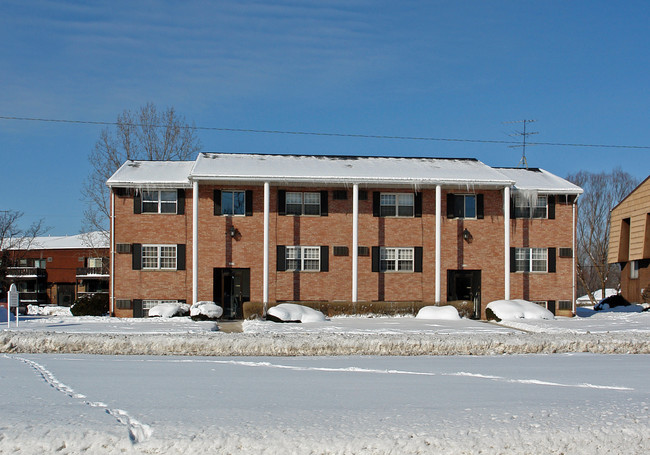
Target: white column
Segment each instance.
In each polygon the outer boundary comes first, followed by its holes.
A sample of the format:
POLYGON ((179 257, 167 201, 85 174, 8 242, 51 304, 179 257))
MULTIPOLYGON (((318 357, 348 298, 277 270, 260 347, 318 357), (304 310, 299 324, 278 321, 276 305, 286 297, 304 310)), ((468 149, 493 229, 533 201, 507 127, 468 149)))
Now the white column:
MULTIPOLYGON (((572 210, 573 214, 572 231, 572 249, 573 253, 572 268, 572 311, 573 315, 576 315, 576 220, 577 200, 577 196, 573 203, 572 210)), ((567 194, 567 198, 569 197, 567 194)))
POLYGON ((263 316, 266 316, 267 309, 269 298, 269 228, 270 206, 270 187, 269 182, 264 182, 264 209, 263 232, 263 243, 264 241, 263 250, 263 316))
POLYGON ((198 301, 198 206, 199 194, 198 181, 193 181, 192 200, 192 302, 195 303, 198 301))
POLYGON ((435 223, 435 302, 437 303, 441 302, 441 186, 437 184, 436 189, 435 210, 436 212, 435 223))
POLYGON ((510 187, 504 187, 504 198, 503 202, 504 206, 504 300, 510 300, 510 187))
POLYGON ((110 281, 111 285, 110 298, 110 302, 109 315, 114 317, 115 303, 115 292, 114 275, 115 267, 114 269, 115 257, 115 195, 113 190, 111 187, 111 217, 110 240, 110 281))
POLYGON ((356 303, 358 299, 358 190, 359 192, 358 184, 353 184, 353 216, 352 249, 352 302, 356 303))

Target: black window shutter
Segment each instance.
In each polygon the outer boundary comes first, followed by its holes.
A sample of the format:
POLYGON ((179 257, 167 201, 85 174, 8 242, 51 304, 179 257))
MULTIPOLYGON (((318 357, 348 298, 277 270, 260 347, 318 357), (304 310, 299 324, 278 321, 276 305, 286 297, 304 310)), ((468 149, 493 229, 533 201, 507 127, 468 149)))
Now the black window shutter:
POLYGON ((414 203, 415 201, 414 212, 414 216, 417 217, 422 217, 422 192, 419 192, 415 194, 415 198, 414 203))
POLYGON ((278 215, 286 215, 286 191, 284 190, 278 190, 278 215))
POLYGON ((281 245, 277 245, 276 252, 277 250, 277 268, 276 266, 277 271, 285 271, 286 269, 286 255, 285 246, 281 245))
POLYGON ((556 301, 554 300, 548 300, 547 303, 547 309, 553 313, 555 316, 556 312, 556 301))
POLYGON ((222 214, 221 199, 221 191, 219 190, 215 190, 213 191, 214 211, 214 215, 217 216, 222 214))
POLYGON ((447 218, 451 219, 455 217, 454 214, 455 199, 455 195, 451 193, 447 193, 447 218))
POLYGON ((380 270, 380 247, 376 246, 372 246, 372 272, 379 272, 380 270))
POLYGON ((178 244, 177 247, 177 270, 185 270, 186 268, 186 245, 184 244, 178 244))
POLYGON ((320 271, 326 272, 329 271, 329 247, 327 246, 321 246, 320 249, 320 271))
POLYGON ((476 201, 477 219, 484 219, 484 195, 482 194, 476 194, 476 201))
POLYGON ((556 248, 548 248, 548 272, 551 273, 556 273, 556 248))
POLYGON ((414 247, 414 272, 422 272, 423 270, 423 247, 414 247))
POLYGON ((515 213, 515 196, 513 195, 510 200, 510 219, 512 219, 516 218, 515 213))
POLYGON ((140 299, 135 299, 131 302, 133 302, 133 317, 136 318, 142 318, 143 316, 143 309, 142 300, 140 299))
POLYGON ((555 219, 555 196, 549 194, 548 199, 548 219, 555 219))
POLYGON ((379 217, 380 215, 380 192, 373 192, 373 217, 379 217))
POLYGON ((177 192, 177 214, 182 215, 186 214, 185 213, 185 190, 183 189, 178 189, 177 192))
POLYGON ((320 199, 320 205, 321 211, 320 215, 323 216, 328 216, 328 192, 327 190, 323 190, 319 193, 321 194, 320 199))
POLYGON ((245 216, 252 216, 253 214, 253 191, 251 190, 246 190, 245 193, 245 216))
POLYGON ((132 269, 135 270, 141 270, 141 257, 142 245, 140 244, 134 243, 131 248, 132 254, 132 269))
POLYGON ((137 190, 134 196, 134 214, 141 214, 142 204, 141 199, 142 201, 141 191, 137 190))
POLYGON ((511 247, 510 250, 510 272, 512 273, 516 272, 516 252, 515 254, 516 249, 515 247, 511 247))

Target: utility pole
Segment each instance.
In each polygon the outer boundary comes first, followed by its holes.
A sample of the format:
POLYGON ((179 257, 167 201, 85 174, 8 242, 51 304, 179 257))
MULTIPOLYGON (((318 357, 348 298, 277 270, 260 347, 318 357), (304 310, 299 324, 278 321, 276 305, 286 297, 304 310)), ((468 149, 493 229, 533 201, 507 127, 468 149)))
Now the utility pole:
MULTIPOLYGON (((513 121, 509 122, 502 122, 505 124, 519 123, 523 123, 523 131, 517 131, 509 135, 513 137, 518 136, 522 136, 522 144, 518 145, 510 145, 509 148, 522 147, 522 156, 517 166, 522 166, 528 169, 528 164, 526 156, 527 136, 537 134, 540 132, 533 132, 527 131, 526 127, 528 123, 536 122, 536 120, 528 120, 524 119, 524 120, 513 121)), ((532 146, 529 143, 528 146, 532 146)))

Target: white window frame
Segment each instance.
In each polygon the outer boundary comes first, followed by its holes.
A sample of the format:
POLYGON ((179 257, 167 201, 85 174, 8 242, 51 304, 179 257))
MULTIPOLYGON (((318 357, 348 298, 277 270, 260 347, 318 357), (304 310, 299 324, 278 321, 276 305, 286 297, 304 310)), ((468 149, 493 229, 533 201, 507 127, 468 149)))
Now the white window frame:
POLYGON ((415 195, 412 193, 388 193, 382 192, 380 195, 380 217, 411 218, 415 216, 415 195), (400 214, 400 209, 410 207, 410 214, 400 214), (386 214, 384 209, 390 209, 392 206, 394 214, 386 214), (405 201, 408 197, 411 201, 405 201))
POLYGON ((228 189, 230 190, 221 190, 221 214, 224 216, 245 216, 246 212, 246 194, 245 190, 234 190, 228 189), (232 198, 232 205, 231 209, 232 213, 224 213, 224 193, 232 193, 233 197, 232 198), (235 201, 234 194, 242 194, 243 199, 244 203, 243 204, 241 213, 235 213, 235 201))
POLYGON ((285 215, 302 216, 320 216, 321 212, 321 192, 293 192, 287 191, 285 194, 285 215), (294 206, 300 205, 300 211, 294 210, 289 210, 289 205, 294 206), (311 210, 314 211, 314 207, 316 207, 315 213, 306 213, 306 208, 311 206, 311 210), (301 202, 290 202, 291 197, 295 198, 299 197, 301 202), (318 203, 317 204, 312 201, 307 202, 307 199, 317 199, 318 203))
POLYGON ((548 219, 548 195, 537 195, 536 205, 531 207, 530 202, 527 198, 522 197, 518 195, 514 195, 514 218, 533 219, 548 219))
POLYGON ((286 246, 285 251, 285 259, 286 271, 317 272, 321 270, 320 246, 286 246))
POLYGON ((638 279, 639 277, 639 270, 640 266, 638 260, 634 260, 630 262, 630 279, 638 279))
POLYGON ((99 257, 90 257, 92 258, 88 258, 88 268, 102 268, 103 266, 103 258, 99 257))
POLYGON ((152 189, 150 190, 142 190, 141 199, 141 213, 145 214, 176 214, 178 210, 178 191, 174 189, 152 189), (174 195, 173 200, 167 200, 162 197, 163 193, 171 193, 174 195), (145 210, 145 204, 156 204, 156 210, 145 210), (163 211, 163 207, 171 207, 173 204, 173 211, 163 211), (149 200, 145 200, 145 194, 150 195, 156 195, 149 200))
POLYGON ((171 303, 176 304, 180 302, 177 300, 170 300, 152 299, 148 299, 146 300, 142 300, 142 308, 143 316, 148 318, 148 314, 149 310, 160 304, 171 303))
POLYGON ((514 271, 520 273, 548 273, 548 248, 515 248, 515 258, 514 271), (522 263, 527 264, 526 266, 522 267, 522 263), (540 268, 543 263, 543 270, 540 268))
POLYGON ((159 244, 143 244, 141 252, 141 265, 142 270, 177 270, 178 258, 177 245, 159 244), (173 266, 169 265, 169 260, 173 260, 173 266), (155 249, 155 254, 149 254, 145 255, 145 252, 152 253, 155 249), (173 256, 169 254, 170 250, 173 250, 173 256))
POLYGON ((415 248, 411 247, 380 247, 379 256, 379 268, 381 272, 392 272, 409 273, 414 272, 415 266, 415 248))

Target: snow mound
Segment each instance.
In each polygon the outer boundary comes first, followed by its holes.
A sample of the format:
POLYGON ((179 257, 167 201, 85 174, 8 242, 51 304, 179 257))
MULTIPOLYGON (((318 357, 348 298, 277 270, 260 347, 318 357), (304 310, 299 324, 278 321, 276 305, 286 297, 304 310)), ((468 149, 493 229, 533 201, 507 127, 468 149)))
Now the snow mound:
MULTIPOLYGON (((7 309, 4 307, 0 307, 0 323, 6 323, 7 321, 7 309)), ((10 314, 10 321, 15 321, 15 316, 13 312, 11 313, 10 314)))
POLYGON ((420 309, 416 316, 417 319, 446 320, 459 320, 461 319, 458 312, 456 308, 450 305, 445 306, 427 306, 420 309))
POLYGON ((598 303, 594 309, 596 311, 608 312, 629 313, 639 313, 643 311, 647 308, 644 304, 631 304, 624 306, 618 306, 610 307, 610 305, 606 303, 598 303))
POLYGON ((267 314, 280 321, 287 322, 298 321, 303 322, 318 322, 325 321, 326 319, 325 315, 321 312, 308 307, 296 304, 283 303, 273 307, 268 310, 267 314))
POLYGON ((148 313, 149 317, 155 317, 170 318, 176 316, 182 316, 188 313, 190 306, 184 303, 162 303, 151 308, 148 313))
POLYGON ((505 320, 530 319, 555 319, 553 313, 539 305, 522 299, 515 299, 513 300, 499 300, 491 302, 487 305, 487 309, 491 310, 498 319, 505 320))
POLYGON ((203 316, 212 319, 216 319, 222 316, 223 312, 222 308, 211 301, 200 301, 193 304, 190 309, 190 317, 196 317, 203 316))
POLYGON ((57 306, 49 306, 27 305, 27 315, 36 315, 59 316, 72 316, 71 312, 69 307, 57 306))

